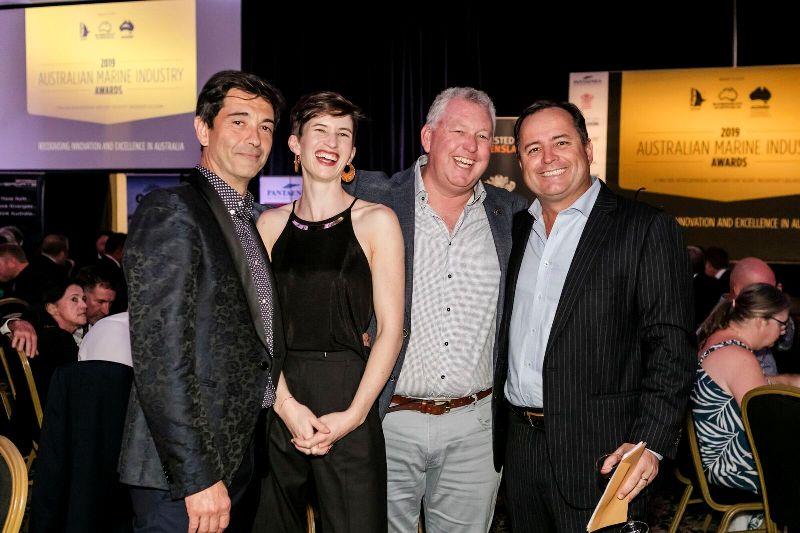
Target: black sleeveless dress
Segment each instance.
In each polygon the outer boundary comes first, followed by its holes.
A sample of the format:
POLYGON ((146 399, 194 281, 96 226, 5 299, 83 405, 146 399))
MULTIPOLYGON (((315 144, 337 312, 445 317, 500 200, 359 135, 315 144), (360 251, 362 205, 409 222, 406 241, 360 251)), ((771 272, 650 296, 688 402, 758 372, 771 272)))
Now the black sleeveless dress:
MULTIPOLYGON (((293 212, 272 250, 272 265, 283 318, 287 348, 283 374, 292 396, 318 416, 348 409, 359 386, 369 353, 363 341, 372 313, 372 280, 368 261, 354 233, 351 218, 354 201, 346 210, 335 216, 319 222, 304 221, 293 212)), ((385 447, 377 406, 373 406, 364 423, 342 439, 323 457, 307 456, 296 450, 290 442, 292 435, 277 416, 270 428, 269 457, 271 469, 271 483, 266 495, 266 506, 270 513, 270 531, 306 532, 306 508, 311 491, 315 489, 323 530, 327 532, 386 531, 386 470, 385 447)))

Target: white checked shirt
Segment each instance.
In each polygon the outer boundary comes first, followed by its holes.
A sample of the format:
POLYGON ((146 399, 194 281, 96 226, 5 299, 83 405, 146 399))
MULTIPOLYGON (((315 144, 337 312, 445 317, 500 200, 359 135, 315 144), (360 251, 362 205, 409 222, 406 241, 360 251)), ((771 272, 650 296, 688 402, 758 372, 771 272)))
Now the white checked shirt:
POLYGON ((410 338, 395 394, 417 398, 456 398, 470 395, 492 386, 492 354, 495 332, 496 309, 500 276, 499 259, 483 203, 486 193, 481 181, 475 185, 472 198, 468 201, 451 235, 445 221, 430 207, 420 169, 427 163, 427 155, 417 160, 415 171, 415 231, 410 338))

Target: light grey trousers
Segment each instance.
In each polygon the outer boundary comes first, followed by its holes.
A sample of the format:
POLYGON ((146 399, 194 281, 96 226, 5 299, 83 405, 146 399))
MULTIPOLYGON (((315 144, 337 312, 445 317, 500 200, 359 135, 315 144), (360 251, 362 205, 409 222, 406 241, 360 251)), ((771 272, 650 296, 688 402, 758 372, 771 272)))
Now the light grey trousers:
POLYGON ((440 415, 429 415, 414 411, 399 411, 387 414, 383 422, 387 461, 388 517, 390 533, 417 533, 421 504, 424 508, 426 533, 486 533, 491 525, 500 478, 492 465, 491 395, 474 404, 440 415))

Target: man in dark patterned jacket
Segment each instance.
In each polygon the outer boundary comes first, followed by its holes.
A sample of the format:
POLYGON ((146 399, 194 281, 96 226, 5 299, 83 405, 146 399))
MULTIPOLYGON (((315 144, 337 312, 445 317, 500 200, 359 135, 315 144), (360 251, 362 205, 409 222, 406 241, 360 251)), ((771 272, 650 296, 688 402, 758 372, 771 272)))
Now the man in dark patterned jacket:
POLYGON ((247 190, 248 181, 258 174, 270 153, 275 126, 283 101, 279 92, 261 78, 236 71, 216 73, 205 85, 198 98, 194 129, 202 147, 200 164, 182 185, 152 192, 140 204, 131 225, 123 263, 128 283, 134 381, 123 438, 119 469, 122 481, 130 485, 137 531, 247 531, 252 518, 244 504, 253 477, 257 420, 271 407, 284 353, 282 326, 273 289, 274 283, 267 255, 252 220, 253 197, 247 190))

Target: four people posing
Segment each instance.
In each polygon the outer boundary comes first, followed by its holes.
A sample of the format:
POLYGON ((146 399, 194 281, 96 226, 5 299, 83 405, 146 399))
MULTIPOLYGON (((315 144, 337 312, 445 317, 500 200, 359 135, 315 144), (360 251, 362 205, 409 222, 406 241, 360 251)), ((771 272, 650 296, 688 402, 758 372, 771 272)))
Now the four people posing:
POLYGON ((425 154, 410 168, 389 178, 373 171, 356 174, 352 164, 360 109, 339 94, 324 91, 303 97, 292 110, 289 145, 303 179, 302 197, 294 203, 262 213, 256 225, 248 183, 265 164, 282 104, 281 95, 266 82, 250 74, 228 71, 215 74, 199 94, 195 127, 202 148, 200 164, 185 184, 149 194, 134 216, 124 261, 129 290, 134 380, 120 462, 121 479, 131 486, 138 531, 249 531, 262 488, 256 530, 304 532, 307 502, 317 501, 324 531, 416 531, 423 507, 427 532, 486 532, 490 527, 502 464, 509 489, 509 509, 514 531, 573 531, 583 529, 598 498, 593 464, 600 455, 614 453, 602 467, 607 471, 635 442, 646 441, 649 451, 635 468, 636 478, 619 496, 633 498, 657 475, 659 459, 673 454, 691 380, 692 358, 688 261, 674 220, 642 204, 626 201, 589 176, 592 149, 580 111, 568 104, 536 103, 525 111, 514 130, 524 179, 538 198, 527 212, 524 199, 480 181, 489 161, 495 122, 495 108, 486 93, 470 88, 449 88, 436 97, 420 135, 425 154), (268 448, 270 474, 262 485, 255 469, 261 444, 268 448))

